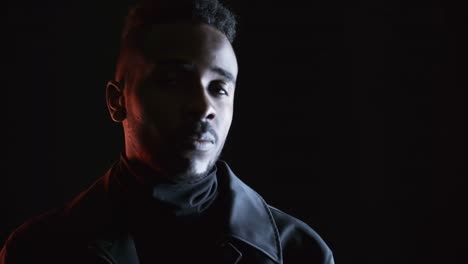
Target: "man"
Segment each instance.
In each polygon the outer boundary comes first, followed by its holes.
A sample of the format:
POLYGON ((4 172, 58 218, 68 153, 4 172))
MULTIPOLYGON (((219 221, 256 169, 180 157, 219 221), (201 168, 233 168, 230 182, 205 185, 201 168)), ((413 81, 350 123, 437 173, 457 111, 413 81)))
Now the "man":
POLYGON ((67 205, 30 220, 12 233, 0 254, 0 263, 8 264, 31 263, 231 263, 333 263, 332 253, 322 239, 305 223, 266 204, 258 194, 237 178, 226 163, 218 160, 231 124, 238 66, 235 53, 231 45, 235 35, 235 17, 216 0, 143 1, 130 12, 123 33, 120 53, 114 80, 109 82, 106 89, 107 106, 112 120, 123 124, 125 139, 125 149, 120 158, 103 177, 67 205))

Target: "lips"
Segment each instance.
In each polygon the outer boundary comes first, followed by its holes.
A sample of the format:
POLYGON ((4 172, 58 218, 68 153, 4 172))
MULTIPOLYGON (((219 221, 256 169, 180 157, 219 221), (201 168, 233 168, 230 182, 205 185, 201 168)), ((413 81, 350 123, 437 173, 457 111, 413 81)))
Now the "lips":
POLYGON ((199 134, 188 137, 192 140, 194 140, 198 142, 205 143, 210 143, 214 144, 215 142, 215 138, 209 133, 202 133, 204 134, 199 134))
POLYGON ((209 133, 205 133, 201 134, 197 134, 186 137, 183 141, 183 148, 187 149, 191 151, 196 151, 205 152, 210 150, 214 148, 215 144, 215 137, 209 133))
POLYGON ((193 151, 198 152, 205 152, 214 149, 218 140, 216 132, 210 123, 206 122, 197 122, 195 123, 188 123, 182 126, 178 129, 181 133, 176 136, 177 140, 182 148, 191 152, 193 151))

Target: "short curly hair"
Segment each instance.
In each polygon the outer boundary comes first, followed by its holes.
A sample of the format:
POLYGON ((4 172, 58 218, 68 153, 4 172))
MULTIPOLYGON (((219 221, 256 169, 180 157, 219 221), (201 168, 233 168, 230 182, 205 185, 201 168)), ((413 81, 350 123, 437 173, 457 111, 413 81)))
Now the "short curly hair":
POLYGON ((117 64, 116 79, 121 79, 126 72, 125 65, 125 59, 129 54, 127 53, 137 52, 142 50, 143 41, 146 35, 154 25, 159 24, 183 22, 197 23, 201 23, 209 25, 215 28, 224 34, 231 43, 235 40, 236 32, 237 20, 234 13, 217 0, 142 0, 129 10, 122 32, 120 53, 117 64))
POLYGON ((236 34, 236 26, 237 22, 234 14, 217 0, 144 0, 132 8, 128 14, 122 35, 123 40, 131 36, 136 33, 141 33, 149 29, 152 25, 157 24, 184 21, 197 22, 211 25, 226 35, 230 42, 233 42, 236 34))

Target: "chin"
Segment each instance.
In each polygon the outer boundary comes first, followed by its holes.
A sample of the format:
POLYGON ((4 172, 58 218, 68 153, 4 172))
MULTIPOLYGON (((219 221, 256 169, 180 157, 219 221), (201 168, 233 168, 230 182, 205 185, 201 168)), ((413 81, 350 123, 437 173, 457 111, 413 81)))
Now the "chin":
POLYGON ((219 149, 212 152, 198 153, 189 151, 184 153, 178 153, 172 156, 172 159, 166 160, 167 168, 167 176, 172 179, 176 181, 181 181, 194 180, 202 178, 207 175, 211 171, 220 155, 221 150, 219 149))
POLYGON ((209 160, 201 160, 186 158, 177 163, 179 164, 173 164, 174 168, 174 173, 170 173, 174 176, 170 177, 177 181, 195 180, 201 178, 205 176, 210 172, 214 165, 214 162, 209 160))

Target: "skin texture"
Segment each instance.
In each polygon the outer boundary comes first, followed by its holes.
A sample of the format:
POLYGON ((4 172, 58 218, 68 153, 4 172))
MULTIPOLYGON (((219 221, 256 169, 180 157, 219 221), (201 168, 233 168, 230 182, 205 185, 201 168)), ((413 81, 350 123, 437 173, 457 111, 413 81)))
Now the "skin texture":
POLYGON ((221 152, 228 134, 232 119, 235 87, 238 69, 236 57, 232 47, 226 36, 213 27, 203 24, 177 23, 155 25, 146 36, 142 50, 131 54, 125 62, 128 69, 123 80, 119 82, 109 82, 106 91, 107 105, 112 119, 117 122, 122 122, 125 136, 125 154, 130 163, 143 175, 159 175, 170 180, 179 181, 195 180, 206 175, 215 163, 221 152))

